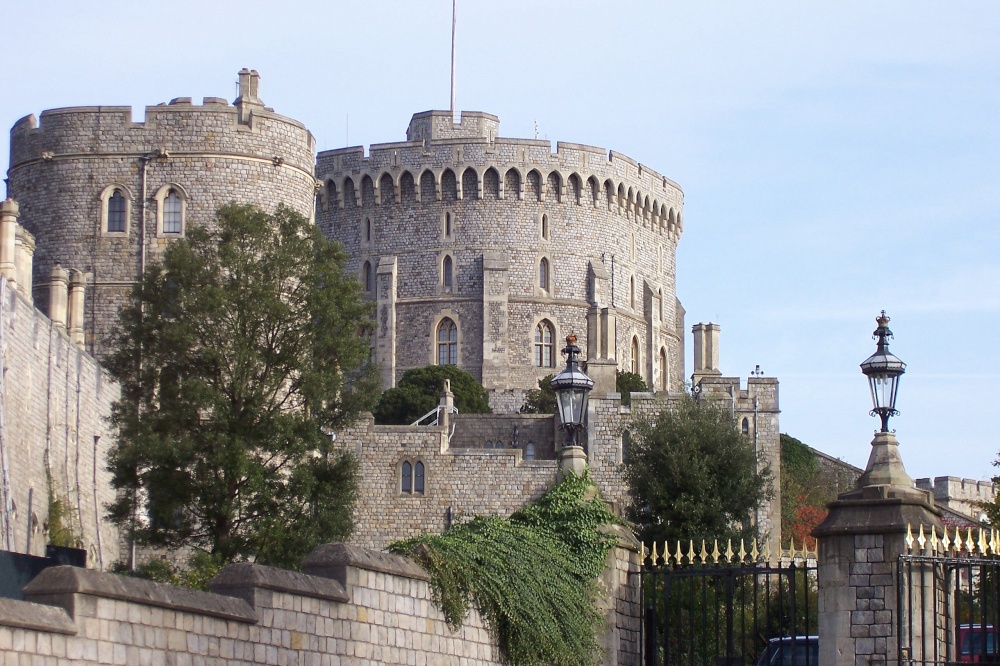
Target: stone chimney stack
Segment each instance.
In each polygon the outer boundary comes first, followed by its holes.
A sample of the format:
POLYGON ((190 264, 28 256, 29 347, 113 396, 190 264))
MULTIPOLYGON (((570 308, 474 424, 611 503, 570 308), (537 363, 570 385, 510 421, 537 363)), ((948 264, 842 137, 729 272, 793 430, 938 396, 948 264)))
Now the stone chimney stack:
POLYGON ((49 298, 49 317, 54 327, 66 330, 69 273, 57 263, 51 270, 49 286, 50 293, 49 298))
POLYGON ((260 75, 257 71, 244 68, 238 73, 239 81, 238 98, 233 102, 238 111, 240 124, 249 124, 251 112, 264 110, 264 104, 258 95, 260 75))
POLYGON ((692 327, 694 350, 694 364, 693 379, 695 383, 703 376, 722 376, 719 367, 719 338, 720 326, 710 322, 696 324, 692 327))
POLYGON ((6 199, 0 203, 0 275, 10 280, 16 280, 16 241, 17 219, 19 215, 19 206, 13 199, 6 199))
POLYGON ((70 276, 70 283, 68 297, 68 330, 71 341, 75 344, 82 347, 84 343, 84 307, 86 278, 79 270, 72 270, 70 276))

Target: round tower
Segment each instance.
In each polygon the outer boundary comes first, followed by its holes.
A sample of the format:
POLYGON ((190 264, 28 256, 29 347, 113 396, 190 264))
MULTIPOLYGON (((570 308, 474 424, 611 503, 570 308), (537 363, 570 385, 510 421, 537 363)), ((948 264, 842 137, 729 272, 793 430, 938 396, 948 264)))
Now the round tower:
POLYGON ((537 380, 562 368, 560 340, 575 331, 592 368, 603 363, 639 373, 655 391, 680 390, 683 385, 683 311, 675 296, 675 254, 682 227, 683 193, 677 184, 625 155, 590 146, 558 142, 554 153, 549 141, 499 138, 499 118, 482 112, 464 112, 457 124, 447 110, 414 114, 404 142, 372 145, 367 156, 361 146, 323 152, 317 156, 317 178, 321 183, 316 220, 327 235, 343 243, 370 298, 377 302, 377 324, 373 345, 387 388, 407 369, 435 363, 455 363, 481 380, 490 393, 495 410, 514 411, 521 405, 524 390, 537 387, 537 380))
POLYGON ((188 97, 146 108, 144 122, 132 122, 130 107, 76 107, 43 111, 38 123, 32 114, 20 120, 12 127, 8 195, 20 203, 20 223, 35 236, 34 275, 35 301, 43 311, 47 311, 50 274, 56 263, 88 274, 85 323, 86 349, 101 357, 105 340, 137 276, 174 239, 182 237, 189 226, 211 226, 218 207, 229 202, 256 204, 268 211, 283 203, 311 218, 315 204, 314 137, 301 123, 275 113, 258 98, 259 73, 245 69, 239 72, 239 95, 231 106, 224 98, 209 97, 197 106, 188 97))

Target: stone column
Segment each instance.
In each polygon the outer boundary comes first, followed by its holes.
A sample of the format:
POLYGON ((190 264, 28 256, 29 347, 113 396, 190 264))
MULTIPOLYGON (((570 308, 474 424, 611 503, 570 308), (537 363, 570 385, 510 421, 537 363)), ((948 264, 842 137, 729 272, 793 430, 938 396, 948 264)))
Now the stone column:
POLYGON ((15 241, 19 208, 18 204, 11 198, 0 202, 0 275, 10 280, 16 280, 15 259, 16 254, 15 247, 15 241))
POLYGON ((396 307, 397 279, 397 261, 395 256, 380 257, 376 271, 377 319, 375 337, 375 354, 383 382, 383 389, 387 390, 395 386, 396 361, 396 307))
POLYGON ((16 281, 19 289, 30 302, 33 298, 32 290, 33 255, 36 247, 34 237, 22 227, 18 226, 16 230, 15 247, 15 263, 16 281))
POLYGON ((899 556, 908 551, 905 541, 908 525, 942 530, 939 511, 930 492, 917 489, 904 468, 894 433, 880 432, 875 435, 868 464, 855 489, 842 494, 829 505, 829 515, 812 533, 818 540, 818 560, 820 666, 887 664, 898 664, 898 621, 897 565, 899 556))
POLYGON ((509 294, 508 260, 506 255, 496 252, 488 252, 483 255, 483 302, 482 385, 488 390, 509 389, 508 341, 508 316, 509 294))
POLYGON ((594 382, 592 395, 605 396, 616 392, 616 374, 617 366, 615 346, 616 342, 616 312, 613 308, 602 305, 610 302, 610 276, 600 259, 592 259, 589 265, 588 276, 591 304, 587 316, 587 329, 586 372, 594 382))
POLYGON ((71 341, 75 344, 82 347, 84 343, 84 309, 86 278, 79 270, 73 270, 70 274, 70 281, 67 312, 68 318, 68 331, 71 341))
POLYGON ((53 326, 59 329, 65 330, 67 315, 68 285, 69 277, 68 272, 57 263, 51 270, 49 286, 49 301, 48 314, 53 326))
POLYGON ((721 375, 719 368, 719 340, 720 326, 713 323, 699 323, 692 327, 694 350, 694 362, 693 379, 695 384, 702 376, 717 376, 721 375))
POLYGON ((647 384, 653 392, 659 391, 661 383, 659 376, 659 331, 660 297, 652 288, 649 283, 643 280, 643 287, 644 315, 646 326, 645 354, 646 362, 646 372, 647 384))
POLYGON ((609 553, 600 581, 605 622, 600 641, 603 649, 605 666, 639 666, 641 662, 641 640, 640 543, 628 528, 621 526, 608 527, 618 538, 617 546, 609 553))

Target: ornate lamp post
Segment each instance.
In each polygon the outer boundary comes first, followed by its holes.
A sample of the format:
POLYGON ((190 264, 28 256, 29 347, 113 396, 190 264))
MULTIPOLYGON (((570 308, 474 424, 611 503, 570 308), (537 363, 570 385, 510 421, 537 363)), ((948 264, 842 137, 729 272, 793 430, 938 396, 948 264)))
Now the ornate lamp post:
POLYGON ((586 428, 585 423, 589 394, 594 385, 594 381, 579 369, 578 356, 581 350, 576 345, 577 337, 571 333, 566 339, 566 346, 562 351, 567 359, 566 368, 551 380, 551 386, 556 396, 560 421, 560 428, 568 432, 566 446, 579 448, 578 433, 586 428))
POLYGON ((888 350, 888 339, 894 337, 888 326, 890 319, 883 310, 877 319, 878 327, 873 333, 873 339, 877 340, 877 351, 861 364, 862 372, 868 377, 873 403, 872 416, 878 415, 881 419, 881 432, 888 432, 888 418, 899 413, 895 408, 899 379, 904 372, 906 365, 888 350))

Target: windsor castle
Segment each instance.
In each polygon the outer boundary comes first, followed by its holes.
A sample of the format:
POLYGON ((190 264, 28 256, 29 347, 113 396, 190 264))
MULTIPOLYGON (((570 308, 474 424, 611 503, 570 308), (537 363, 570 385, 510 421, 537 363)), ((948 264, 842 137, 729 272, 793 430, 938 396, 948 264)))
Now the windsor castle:
MULTIPOLYGON (((0 521, 11 527, 7 550, 43 550, 49 498, 65 497, 93 566, 104 568, 118 558, 118 538, 102 516, 111 494, 103 459, 114 437, 105 420, 120 390, 100 369, 110 331, 139 274, 191 226, 211 226, 220 204, 255 204, 268 211, 282 203, 307 216, 348 251, 349 264, 375 307, 376 326, 371 343, 385 388, 391 388, 406 370, 431 364, 455 364, 479 379, 490 394, 493 415, 451 414, 448 409, 434 426, 387 427, 365 420, 336 435, 338 443, 358 455, 363 482, 355 519, 357 544, 378 549, 398 538, 442 528, 458 515, 510 512, 542 494, 558 478, 560 445, 554 416, 518 414, 526 391, 560 368, 560 339, 577 334, 595 387, 591 397, 585 461, 606 500, 621 504, 628 500, 618 469, 627 450, 622 434, 633 415, 659 410, 691 380, 700 395, 724 400, 770 466, 777 486, 779 470, 778 382, 772 377, 724 377, 719 368, 719 327, 713 323, 692 326, 694 369, 684 369, 686 326, 676 287, 676 252, 684 227, 684 196, 679 184, 626 155, 582 144, 500 137, 500 119, 488 113, 433 111, 414 114, 402 141, 316 153, 314 137, 303 124, 278 114, 260 99, 258 73, 243 69, 236 100, 179 98, 146 108, 144 122, 133 122, 130 108, 109 106, 54 109, 20 119, 12 128, 6 202, 0 203, 0 271, 6 277, 0 311, 4 369, 0 435, 9 487, 0 521), (624 406, 614 388, 616 369, 639 373, 651 389, 624 406)), ((763 530, 778 542, 778 494, 757 516, 763 530)))

